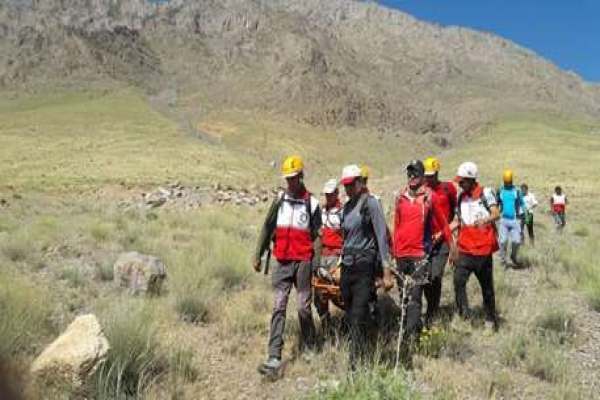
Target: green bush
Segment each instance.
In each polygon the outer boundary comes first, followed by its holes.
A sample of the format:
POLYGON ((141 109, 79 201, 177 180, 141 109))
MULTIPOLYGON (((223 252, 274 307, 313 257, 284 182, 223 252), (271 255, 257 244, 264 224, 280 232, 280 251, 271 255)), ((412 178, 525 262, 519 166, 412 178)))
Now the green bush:
POLYGON ((116 303, 114 307, 108 310, 103 321, 106 336, 111 347, 108 353, 106 362, 97 369, 95 383, 96 395, 97 399, 125 399, 133 397, 142 398, 147 389, 157 378, 161 372, 165 370, 167 361, 160 354, 156 327, 154 323, 154 316, 149 307, 140 302, 131 301, 127 303, 116 303))
POLYGON ((206 323, 210 321, 214 315, 214 308, 215 298, 214 291, 209 288, 203 289, 183 288, 178 290, 178 292, 175 296, 175 308, 181 319, 184 321, 192 323, 206 323))
POLYGON ((317 399, 342 400, 371 400, 394 399, 400 400, 405 399, 415 399, 416 395, 409 384, 404 373, 395 374, 390 370, 377 366, 375 367, 366 367, 356 372, 347 381, 341 382, 333 382, 329 385, 319 388, 312 398, 317 399))
POLYGON ((80 267, 72 265, 70 266, 64 267, 60 274, 60 279, 67 281, 70 287, 77 288, 82 287, 85 283, 85 277, 80 268, 80 267))

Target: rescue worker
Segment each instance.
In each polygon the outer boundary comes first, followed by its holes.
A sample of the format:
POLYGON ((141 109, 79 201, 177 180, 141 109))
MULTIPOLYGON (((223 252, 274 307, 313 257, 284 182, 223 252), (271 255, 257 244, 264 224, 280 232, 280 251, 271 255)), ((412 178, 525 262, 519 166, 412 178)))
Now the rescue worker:
POLYGON ((553 215, 557 231, 557 232, 561 233, 563 229, 566 224, 566 206, 568 205, 568 201, 567 197, 563 192, 561 186, 556 186, 553 194, 550 199, 550 203, 552 215, 553 215))
POLYGON ((513 185, 513 174, 512 170, 508 169, 503 172, 503 185, 498 192, 497 198, 497 202, 501 212, 501 218, 499 226, 500 257, 505 268, 509 267, 507 256, 509 241, 511 248, 510 259, 515 266, 519 266, 518 257, 518 252, 521 242, 521 227, 520 223, 521 215, 525 212, 526 208, 521 192, 513 185))
POLYGON ((393 237, 393 254, 396 261, 398 284, 400 291, 400 302, 406 306, 406 315, 402 316, 406 319, 406 336, 418 340, 422 327, 421 313, 422 309, 422 300, 424 288, 430 286, 431 269, 430 256, 432 251, 434 222, 439 227, 443 242, 447 243, 450 247, 454 247, 453 239, 446 215, 438 202, 433 202, 433 194, 431 190, 425 183, 425 169, 423 163, 419 160, 412 160, 406 168, 408 182, 406 187, 398 195, 395 202, 395 207, 393 237))
POLYGON ((343 168, 341 182, 345 189, 348 199, 343 208, 342 219, 342 227, 344 238, 342 257, 341 291, 346 312, 346 320, 349 326, 350 334, 350 365, 354 371, 357 363, 365 354, 367 342, 367 334, 372 322, 370 310, 370 302, 374 296, 377 286, 383 286, 388 290, 393 284, 391 272, 389 265, 389 249, 386 236, 387 228, 382 208, 379 201, 366 191, 360 168, 356 165, 349 165, 343 168), (380 259, 383 264, 382 277, 377 272, 377 265, 380 259))
POLYGON ((480 186, 478 182, 478 168, 473 162, 465 162, 459 166, 456 179, 461 189, 457 202, 458 234, 457 242, 458 254, 454 272, 454 283, 456 303, 459 314, 465 318, 469 318, 469 310, 466 286, 471 273, 474 273, 481 287, 485 314, 485 325, 487 329, 497 330, 497 322, 493 276, 493 253, 498 250, 495 222, 500 216, 496 197, 492 189, 480 186))
MULTIPOLYGON (((338 182, 336 179, 330 179, 325 184, 323 188, 323 193, 325 197, 325 203, 322 209, 321 248, 320 264, 316 271, 318 276, 328 281, 333 281, 330 271, 337 266, 341 253, 343 242, 343 238, 341 230, 341 216, 342 210, 339 197, 338 182)), ((331 319, 329 311, 329 301, 321 297, 315 292, 315 307, 320 318, 322 331, 325 336, 331 334, 331 319)))
POLYGON ((523 217, 521 221, 521 232, 522 243, 524 243, 525 233, 525 227, 527 228, 528 236, 532 246, 536 245, 535 244, 534 223, 534 210, 537 206, 538 202, 534 194, 530 192, 527 184, 523 183, 521 186, 521 190, 523 198, 525 205, 525 211, 523 217))
POLYGON ((296 287, 298 315, 301 333, 301 349, 312 349, 315 344, 315 329, 311 311, 312 293, 311 281, 312 275, 312 262, 319 266, 318 256, 313 249, 318 246, 319 232, 321 225, 321 213, 318 200, 304 186, 304 165, 300 156, 289 156, 282 164, 281 173, 287 184, 286 190, 280 193, 269 209, 259 237, 253 263, 253 267, 258 273, 261 269, 261 257, 269 248, 272 240, 274 244, 273 253, 277 261, 272 273, 272 285, 275 292, 274 305, 271 319, 267 361, 259 366, 259 373, 270 376, 280 370, 287 305, 292 286, 296 287))
MULTIPOLYGON (((439 309, 442 290, 442 283, 445 267, 448 261, 450 249, 446 241, 443 240, 443 227, 434 218, 433 223, 433 240, 431 254, 431 283, 425 286, 424 291, 427 302, 426 321, 427 326, 437 314, 439 309)), ((424 162, 426 185, 431 189, 433 197, 433 203, 439 207, 445 220, 450 226, 451 231, 455 228, 454 221, 457 198, 457 191, 455 185, 451 182, 441 182, 439 178, 439 172, 441 168, 439 160, 434 157, 429 157, 424 162)))

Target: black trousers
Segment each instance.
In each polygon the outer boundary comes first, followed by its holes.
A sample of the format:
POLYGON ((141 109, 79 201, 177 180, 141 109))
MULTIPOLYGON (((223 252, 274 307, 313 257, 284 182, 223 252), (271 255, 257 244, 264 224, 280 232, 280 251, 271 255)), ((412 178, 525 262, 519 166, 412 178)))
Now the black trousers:
POLYGON ((440 304, 442 292, 442 281, 446 264, 447 264, 449 256, 449 247, 444 241, 433 248, 431 259, 431 273, 430 282, 424 286, 424 292, 427 303, 426 319, 431 320, 438 312, 440 304))
POLYGON ((481 287, 484 307, 486 316, 486 321, 497 322, 496 314, 493 275, 493 262, 492 255, 486 256, 477 256, 461 253, 456 264, 454 275, 454 286, 455 290, 456 304, 459 314, 464 317, 469 317, 469 309, 466 286, 471 273, 474 273, 481 287))
POLYGON ((360 256, 354 257, 354 263, 347 265, 345 263, 342 269, 340 287, 346 314, 346 322, 348 325, 350 336, 350 362, 353 369, 356 365, 357 361, 364 357, 368 348, 368 333, 373 324, 371 309, 373 300, 376 296, 375 280, 376 256, 360 256))

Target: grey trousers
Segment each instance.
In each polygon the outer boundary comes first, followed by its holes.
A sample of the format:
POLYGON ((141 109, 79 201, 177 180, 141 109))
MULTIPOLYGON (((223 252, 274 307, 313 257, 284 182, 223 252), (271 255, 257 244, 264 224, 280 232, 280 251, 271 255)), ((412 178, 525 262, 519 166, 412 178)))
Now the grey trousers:
POLYGON ((285 325, 287 306, 292 285, 296 287, 297 295, 297 307, 298 315, 301 331, 301 347, 310 347, 314 346, 316 333, 311 310, 312 290, 311 286, 312 268, 311 263, 307 261, 288 261, 290 262, 277 263, 274 267, 272 275, 272 283, 275 293, 274 303, 270 327, 270 334, 268 348, 269 357, 281 358, 282 351, 284 343, 283 337, 285 329, 285 325))

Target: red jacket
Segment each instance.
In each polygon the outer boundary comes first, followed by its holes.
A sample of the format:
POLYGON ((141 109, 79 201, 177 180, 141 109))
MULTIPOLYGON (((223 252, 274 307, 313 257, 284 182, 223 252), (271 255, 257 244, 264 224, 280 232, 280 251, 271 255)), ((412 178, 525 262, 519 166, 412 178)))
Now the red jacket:
MULTIPOLYGON (((431 188, 433 195, 432 201, 439 207, 444 218, 449 223, 451 223, 454 217, 457 200, 457 191, 454 185, 450 182, 441 182, 433 188, 431 188)), ((440 233, 443 233, 443 225, 439 224, 435 218, 433 221, 433 232, 434 236, 440 233)))
POLYGON ((411 197, 407 188, 396 198, 393 244, 393 253, 395 258, 412 257, 424 257, 431 247, 433 231, 433 221, 436 220, 441 227, 444 239, 449 245, 452 241, 452 235, 446 218, 442 213, 441 208, 432 201, 432 196, 431 189, 424 186, 419 188, 416 198, 411 197))
POLYGON ((343 238, 341 228, 341 215, 342 211, 341 204, 338 200, 335 206, 329 209, 324 207, 322 213, 322 229, 321 231, 322 255, 327 256, 335 256, 340 255, 343 244, 343 238))
POLYGON ((311 261, 313 254, 313 243, 310 224, 312 216, 318 208, 318 201, 307 191, 299 198, 293 198, 289 194, 285 193, 278 210, 276 228, 274 238, 274 257, 279 261, 311 261))

